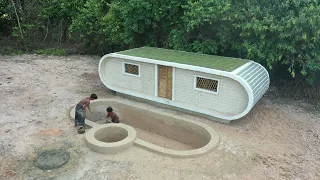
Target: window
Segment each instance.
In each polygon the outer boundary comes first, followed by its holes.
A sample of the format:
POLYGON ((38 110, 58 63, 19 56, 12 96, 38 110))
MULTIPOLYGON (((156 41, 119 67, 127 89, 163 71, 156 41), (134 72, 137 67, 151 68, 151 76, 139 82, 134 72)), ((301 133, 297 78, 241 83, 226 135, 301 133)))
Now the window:
POLYGON ((136 76, 140 76, 140 66, 136 64, 127 63, 123 63, 123 73, 126 74, 136 76))
POLYGON ((202 77, 198 76, 195 76, 195 89, 200 90, 206 91, 207 92, 218 93, 218 89, 219 81, 215 79, 202 77))

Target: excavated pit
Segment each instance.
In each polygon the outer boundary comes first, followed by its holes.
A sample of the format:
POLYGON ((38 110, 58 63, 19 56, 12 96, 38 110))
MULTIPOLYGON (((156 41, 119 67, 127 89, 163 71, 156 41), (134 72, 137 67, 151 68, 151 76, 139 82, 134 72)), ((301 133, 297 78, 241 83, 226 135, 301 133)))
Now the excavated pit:
POLYGON ((107 143, 111 143, 120 141, 124 139, 128 136, 128 132, 124 129, 119 127, 110 127, 106 128, 100 129, 94 133, 94 137, 99 141, 107 143))
POLYGON ((188 150, 197 149, 202 147, 206 145, 210 140, 210 134, 205 131, 205 129, 200 126, 197 126, 191 123, 180 121, 174 118, 164 115, 156 113, 143 109, 112 101, 98 102, 97 103, 93 101, 91 104, 91 108, 94 113, 87 113, 87 119, 96 123, 100 124, 104 124, 108 122, 105 118, 106 114, 106 109, 109 105, 113 108, 115 113, 120 117, 120 122, 130 126, 134 128, 137 132, 138 138, 156 145, 166 148, 176 150, 188 150))
MULTIPOLYGON (((93 150, 102 153, 116 153, 129 148, 132 144, 157 153, 177 157, 195 157, 206 153, 212 150, 219 142, 219 134, 210 126, 204 123, 185 118, 154 107, 152 108, 145 104, 139 104, 117 99, 99 99, 91 102, 90 106, 93 113, 87 112, 85 123, 93 128, 86 133, 86 141, 89 147, 93 150), (125 139, 121 140, 126 135, 120 135, 116 138, 106 132, 110 127, 120 127, 125 129, 128 131, 128 135, 125 139), (114 110, 114 111, 120 118, 120 123, 110 123, 110 120, 106 120, 106 109, 111 106, 114 110), (103 129, 97 136, 94 134, 101 129, 103 129), (107 141, 117 141, 115 142, 110 142, 107 141)), ((74 119, 75 109, 74 107, 70 112, 70 116, 74 119)))

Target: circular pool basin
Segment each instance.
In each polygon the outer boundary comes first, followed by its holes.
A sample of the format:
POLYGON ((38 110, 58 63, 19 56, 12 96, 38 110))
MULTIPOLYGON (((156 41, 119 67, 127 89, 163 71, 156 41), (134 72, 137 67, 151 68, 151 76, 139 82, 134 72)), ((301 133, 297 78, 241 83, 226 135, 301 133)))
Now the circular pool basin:
POLYGON ((131 127, 127 125, 123 124, 119 124, 111 123, 110 124, 106 124, 94 127, 87 132, 86 135, 86 142, 88 146, 88 147, 97 152, 107 154, 112 154, 123 151, 132 146, 134 141, 135 141, 137 134, 135 130, 131 127))

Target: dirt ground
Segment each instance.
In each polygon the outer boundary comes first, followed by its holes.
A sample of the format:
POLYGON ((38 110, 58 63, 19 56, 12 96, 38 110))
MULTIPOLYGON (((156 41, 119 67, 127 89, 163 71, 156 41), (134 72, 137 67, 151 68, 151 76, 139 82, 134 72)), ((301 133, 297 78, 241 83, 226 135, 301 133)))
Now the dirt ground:
POLYGON ((87 148, 83 139, 84 135, 78 135, 69 116, 69 111, 78 101, 94 92, 100 97, 106 98, 115 96, 105 88, 98 77, 98 65, 99 57, 83 56, 56 57, 33 55, 24 55, 20 56, 0 56, 0 171, 0 179, 21 179, 36 180, 41 179, 84 180, 93 179, 130 180, 134 179, 143 180, 166 180, 185 179, 198 180, 207 179, 211 180, 220 179, 260 179, 300 179, 313 180, 320 179, 320 112, 311 111, 313 105, 281 99, 275 88, 271 87, 268 93, 254 108, 246 117, 229 124, 224 124, 181 113, 181 116, 209 124, 220 134, 220 141, 218 146, 211 152, 201 157, 182 159, 173 158, 157 154, 134 146, 123 152, 113 155, 104 155, 96 153, 87 148), (34 166, 34 159, 38 150, 56 148, 66 149, 70 154, 70 161, 61 168, 52 170, 40 170, 34 166))

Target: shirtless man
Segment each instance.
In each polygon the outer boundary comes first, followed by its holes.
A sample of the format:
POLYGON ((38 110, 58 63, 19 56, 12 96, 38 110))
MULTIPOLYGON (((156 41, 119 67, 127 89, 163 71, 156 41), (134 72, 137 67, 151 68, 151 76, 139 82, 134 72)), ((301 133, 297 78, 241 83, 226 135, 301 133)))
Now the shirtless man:
POLYGON ((107 111, 107 115, 106 118, 110 117, 111 118, 111 122, 114 123, 120 123, 119 118, 116 113, 114 113, 112 108, 110 107, 109 107, 105 110, 107 111))
POLYGON ((79 126, 78 131, 79 134, 83 134, 85 131, 84 124, 85 126, 85 118, 86 116, 85 111, 88 106, 89 111, 91 112, 90 106, 90 101, 98 98, 96 94, 91 94, 91 96, 83 99, 77 104, 75 112, 75 127, 79 126))

